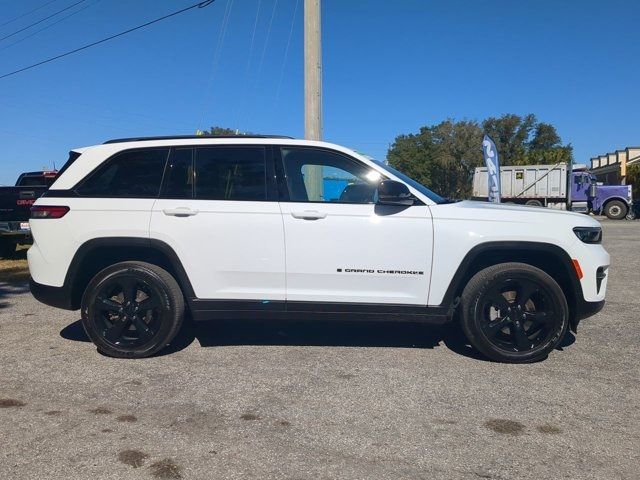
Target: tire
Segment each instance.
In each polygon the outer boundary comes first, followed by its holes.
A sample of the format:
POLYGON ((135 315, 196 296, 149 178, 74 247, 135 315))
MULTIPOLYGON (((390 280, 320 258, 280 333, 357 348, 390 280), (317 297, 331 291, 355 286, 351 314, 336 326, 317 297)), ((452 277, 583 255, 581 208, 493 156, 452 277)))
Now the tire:
POLYGON ((543 205, 541 201, 537 200, 533 199, 535 200, 529 200, 524 204, 527 206, 539 207, 543 207, 543 205))
POLYGON ((185 310, 184 298, 181 290, 175 279, 165 270, 155 265, 143 262, 120 262, 100 271, 89 283, 83 295, 81 309, 82 323, 87 334, 101 353, 118 358, 144 358, 157 353, 172 341, 180 329, 184 318, 185 310))
POLYGON ((610 219, 620 220, 625 218, 628 209, 626 204, 619 200, 612 200, 605 206, 604 211, 605 215, 610 219))
POLYGON ((567 330, 569 313, 566 299, 562 290, 552 277, 538 268, 522 263, 503 263, 486 268, 475 274, 465 288, 461 297, 461 312, 460 319, 462 328, 471 345, 483 354, 494 361, 510 363, 527 363, 546 358, 563 338, 567 330))
POLYGON ((0 239, 0 258, 11 258, 15 254, 17 245, 13 242, 6 239, 0 239))

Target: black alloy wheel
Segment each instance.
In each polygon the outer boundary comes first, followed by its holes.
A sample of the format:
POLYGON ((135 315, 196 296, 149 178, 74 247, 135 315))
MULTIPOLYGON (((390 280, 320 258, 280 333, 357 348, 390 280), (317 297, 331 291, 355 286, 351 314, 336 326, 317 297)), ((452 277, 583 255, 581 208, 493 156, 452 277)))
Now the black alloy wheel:
POLYGON ((97 274, 90 282, 83 296, 82 305, 82 323, 88 335, 100 351, 110 356, 128 358, 139 358, 149 356, 160 350, 174 338, 181 326, 184 314, 184 301, 182 293, 175 279, 167 272, 158 266, 142 262, 122 262, 107 268, 97 274))
POLYGON ((151 340, 157 333, 162 322, 163 310, 160 301, 161 293, 158 288, 130 273, 124 273, 111 278, 109 282, 103 286, 95 299, 94 320, 99 327, 101 334, 106 341, 117 347, 132 348, 138 347, 151 340))
POLYGON ((488 340, 499 348, 516 352, 524 352, 534 349, 546 340, 553 331, 555 323, 555 309, 553 299, 543 286, 526 278, 509 278, 487 293, 484 297, 482 309, 483 317, 480 324, 482 331, 488 340))
POLYGON ((543 271, 530 265, 517 263, 504 263, 487 268, 477 273, 470 281, 462 294, 462 326, 471 344, 484 354, 493 360, 516 363, 531 362, 545 357, 555 348, 565 335, 568 324, 568 307, 564 293, 555 280, 543 271))

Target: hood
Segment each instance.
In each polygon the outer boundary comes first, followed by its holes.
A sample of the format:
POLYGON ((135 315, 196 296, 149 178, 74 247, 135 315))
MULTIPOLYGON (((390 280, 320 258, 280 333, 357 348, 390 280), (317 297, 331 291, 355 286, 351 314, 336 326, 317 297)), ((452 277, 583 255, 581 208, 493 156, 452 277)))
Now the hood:
POLYGON ((471 220, 506 222, 515 223, 540 223, 545 224, 549 223, 578 226, 600 226, 599 222, 588 215, 579 213, 542 207, 525 206, 512 204, 500 204, 478 201, 465 200, 457 203, 438 205, 431 207, 434 218, 455 218, 460 219, 467 218, 471 220))

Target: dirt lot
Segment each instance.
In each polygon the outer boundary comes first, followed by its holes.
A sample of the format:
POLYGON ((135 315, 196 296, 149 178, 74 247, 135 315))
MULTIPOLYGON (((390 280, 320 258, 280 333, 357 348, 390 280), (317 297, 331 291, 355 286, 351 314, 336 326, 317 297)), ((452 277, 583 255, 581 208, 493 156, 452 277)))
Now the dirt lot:
POLYGON ((637 479, 640 462, 640 333, 636 308, 640 305, 640 221, 605 222, 605 245, 613 257, 606 308, 598 315, 584 322, 548 360, 530 365, 503 365, 481 360, 462 342, 456 328, 384 323, 224 322, 187 329, 167 354, 140 361, 113 360, 98 354, 80 327, 77 312, 58 311, 39 304, 29 294, 20 260, 0 266, 0 479, 220 478, 345 479, 393 478, 510 479, 637 479))

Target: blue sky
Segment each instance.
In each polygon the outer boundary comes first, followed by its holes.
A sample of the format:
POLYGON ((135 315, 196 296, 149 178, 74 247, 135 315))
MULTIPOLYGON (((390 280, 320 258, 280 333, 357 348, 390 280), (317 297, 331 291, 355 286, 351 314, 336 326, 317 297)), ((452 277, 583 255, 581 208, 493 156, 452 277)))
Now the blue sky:
MULTIPOLYGON (((323 0, 324 84, 324 138, 382 159, 394 137, 449 118, 476 119, 507 113, 535 113, 540 120, 555 124, 564 141, 574 144, 576 161, 629 145, 640 145, 640 44, 637 27, 640 3, 632 0, 515 1, 323 0)), ((294 18, 295 0, 219 0, 205 9, 194 10, 116 40, 22 74, 0 80, 0 184, 12 184, 19 172, 63 163, 70 148, 98 143, 110 138, 141 135, 190 134, 198 128, 220 125, 245 131, 303 136, 302 0, 294 18)), ((0 75, 190 5, 196 0, 87 0, 76 7, 25 32, 0 41, 0 75), (22 38, 79 9, 74 15, 28 38, 22 38)), ((32 14, 0 28, 1 38, 78 0, 58 0, 32 14)), ((0 1, 0 24, 43 4, 46 0, 0 1)))

